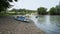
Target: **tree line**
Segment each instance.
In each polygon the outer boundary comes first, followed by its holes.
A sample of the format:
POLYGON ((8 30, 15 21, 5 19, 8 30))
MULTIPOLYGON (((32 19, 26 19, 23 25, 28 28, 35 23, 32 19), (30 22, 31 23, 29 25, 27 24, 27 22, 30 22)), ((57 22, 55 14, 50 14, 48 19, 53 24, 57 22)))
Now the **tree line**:
POLYGON ((49 9, 51 10, 47 11, 47 8, 41 7, 36 10, 39 12, 36 12, 40 15, 47 15, 45 14, 54 15, 60 15, 60 1, 58 6, 57 4, 56 7, 53 7, 49 9))
POLYGON ((15 9, 11 9, 13 10, 7 12, 7 11, 5 12, 13 15, 22 15, 29 14, 36 13, 36 11, 34 10, 22 9, 17 9, 19 10, 15 9))
MULTIPOLYGON (((48 15, 46 14, 53 15, 60 15, 60 1, 58 6, 57 4, 55 7, 50 8, 50 10, 48 12, 47 9, 48 8, 42 7, 37 8, 37 10, 32 10, 20 9, 19 10, 15 9, 11 10, 12 13, 14 11, 16 15, 19 11, 20 13, 18 14, 24 13, 24 14, 28 13, 37 12, 38 15, 48 15)), ((6 0, 0 0, 0 15, 3 14, 4 14, 9 11, 5 11, 12 6, 9 2, 13 2, 13 0, 6 0)), ((17 2, 19 0, 14 0, 15 1, 17 2)))

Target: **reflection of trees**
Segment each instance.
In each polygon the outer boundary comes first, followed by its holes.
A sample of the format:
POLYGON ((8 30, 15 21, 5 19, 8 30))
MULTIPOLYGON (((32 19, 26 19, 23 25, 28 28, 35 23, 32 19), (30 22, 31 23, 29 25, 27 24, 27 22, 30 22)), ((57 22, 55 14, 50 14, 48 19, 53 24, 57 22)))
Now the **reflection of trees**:
POLYGON ((60 16, 50 16, 50 21, 56 23, 60 23, 60 16))
POLYGON ((60 16, 52 16, 50 17, 50 21, 53 25, 54 24, 58 27, 60 27, 60 16))
POLYGON ((45 19, 46 21, 45 16, 42 15, 38 17, 38 23, 45 23, 45 19))

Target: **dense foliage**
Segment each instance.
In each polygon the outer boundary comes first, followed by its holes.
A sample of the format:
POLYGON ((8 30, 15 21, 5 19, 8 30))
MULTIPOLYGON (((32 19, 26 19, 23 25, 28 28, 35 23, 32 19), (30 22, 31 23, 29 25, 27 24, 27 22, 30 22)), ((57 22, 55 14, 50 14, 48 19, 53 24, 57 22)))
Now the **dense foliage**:
MULTIPOLYGON (((3 11, 4 11, 11 6, 9 2, 13 2, 13 0, 0 0, 0 12, 3 11)), ((16 1, 18 0, 14 0, 16 1)))
POLYGON ((49 8, 51 9, 47 12, 46 8, 42 7, 38 8, 37 10, 39 15, 44 15, 48 14, 53 15, 60 15, 60 2, 58 6, 57 4, 56 7, 49 8))
POLYGON ((34 10, 30 10, 26 9, 13 9, 10 11, 6 11, 6 13, 4 14, 9 15, 24 15, 29 14, 33 14, 38 13, 34 10))
POLYGON ((47 9, 43 7, 41 7, 37 9, 38 13, 38 14, 43 15, 45 15, 47 13, 47 9))
POLYGON ((49 14, 51 15, 56 14, 56 9, 57 8, 53 7, 49 10, 49 14))
MULTIPOLYGON (((36 8, 38 9, 36 10, 32 10, 20 9, 16 10, 18 9, 12 9, 10 12, 6 11, 7 9, 8 8, 12 6, 12 4, 11 6, 9 2, 13 2, 13 0, 5 0, 0 0, 0 15, 5 15, 6 13, 11 14, 16 14, 14 15, 21 14, 27 14, 36 13, 40 15, 44 15, 48 14, 53 15, 60 15, 60 2, 58 6, 57 4, 56 7, 49 8, 51 9, 47 12, 47 8, 43 7, 36 8)), ((18 1, 16 0, 14 0, 14 1, 18 1)))
POLYGON ((60 2, 59 5, 55 6, 57 7, 52 7, 49 11, 50 15, 60 15, 60 2))

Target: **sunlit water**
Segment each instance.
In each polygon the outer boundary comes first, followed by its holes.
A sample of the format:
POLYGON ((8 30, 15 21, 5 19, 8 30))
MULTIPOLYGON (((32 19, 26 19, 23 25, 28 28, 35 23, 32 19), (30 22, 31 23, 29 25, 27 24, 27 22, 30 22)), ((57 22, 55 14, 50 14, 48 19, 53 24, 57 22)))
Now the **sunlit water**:
POLYGON ((32 15, 31 19, 34 21, 35 25, 43 31, 46 33, 44 34, 60 34, 60 16, 52 16, 46 15, 42 16, 44 15, 38 16, 38 18, 35 17, 37 16, 32 15))

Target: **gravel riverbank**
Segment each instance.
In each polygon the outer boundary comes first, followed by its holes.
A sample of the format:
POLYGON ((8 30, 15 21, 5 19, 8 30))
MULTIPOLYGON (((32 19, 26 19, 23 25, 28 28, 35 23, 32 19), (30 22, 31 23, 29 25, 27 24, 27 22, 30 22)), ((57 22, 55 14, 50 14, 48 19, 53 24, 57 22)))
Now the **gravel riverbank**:
POLYGON ((33 24, 35 23, 27 23, 19 21, 14 20, 12 17, 0 17, 0 34, 42 34, 44 33, 33 24))

